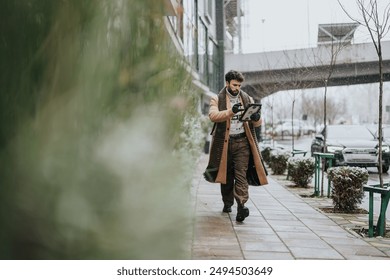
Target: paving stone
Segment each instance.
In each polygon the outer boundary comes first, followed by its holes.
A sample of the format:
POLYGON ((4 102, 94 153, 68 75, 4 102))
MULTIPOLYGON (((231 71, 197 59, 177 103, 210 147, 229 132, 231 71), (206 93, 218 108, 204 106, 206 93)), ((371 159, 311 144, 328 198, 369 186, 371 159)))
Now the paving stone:
POLYGON ((312 248, 289 246, 289 248, 293 256, 297 259, 310 259, 331 260, 339 260, 344 259, 344 257, 332 248, 328 249, 329 248, 321 249, 321 250, 317 248, 312 248))
POLYGON ((229 214, 221 212, 223 205, 221 200, 219 184, 210 184, 204 180, 202 173, 207 163, 208 155, 203 155, 199 161, 197 172, 194 176, 191 192, 193 199, 191 206, 194 212, 194 229, 186 234, 190 240, 185 245, 191 251, 188 255, 192 259, 229 260, 249 259, 254 260, 289 260, 293 259, 334 260, 390 260, 390 238, 362 238, 350 228, 357 227, 367 227, 368 217, 364 214, 351 214, 329 213, 320 210, 321 207, 332 207, 332 199, 325 197, 309 197, 313 192, 313 188, 303 189, 288 187, 292 183, 286 180, 286 176, 269 176, 269 185, 257 187, 250 187, 250 199, 246 205, 250 210, 250 216, 241 223, 235 222, 236 207, 233 207, 233 212, 229 214), (300 196, 307 193, 307 197, 300 196))

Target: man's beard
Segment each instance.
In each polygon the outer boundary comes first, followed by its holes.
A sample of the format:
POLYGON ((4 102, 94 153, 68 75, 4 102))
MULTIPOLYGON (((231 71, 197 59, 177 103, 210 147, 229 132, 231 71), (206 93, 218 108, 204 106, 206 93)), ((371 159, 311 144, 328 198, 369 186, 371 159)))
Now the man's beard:
POLYGON ((229 85, 227 89, 229 93, 235 96, 238 95, 239 91, 240 90, 233 91, 229 85))

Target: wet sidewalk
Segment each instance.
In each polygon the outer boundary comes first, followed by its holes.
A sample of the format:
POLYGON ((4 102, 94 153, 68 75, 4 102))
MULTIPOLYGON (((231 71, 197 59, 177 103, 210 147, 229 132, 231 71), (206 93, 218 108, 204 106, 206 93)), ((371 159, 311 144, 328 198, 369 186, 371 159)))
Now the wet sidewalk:
MULTIPOLYGON (((265 186, 250 186, 250 199, 246 205, 250 211, 250 216, 241 223, 235 221, 236 213, 236 205, 232 208, 233 212, 229 214, 222 212, 223 204, 221 200, 219 184, 212 184, 205 181, 202 175, 208 159, 208 155, 202 155, 193 179, 193 192, 195 219, 193 238, 191 249, 191 258, 195 260, 200 259, 253 259, 282 260, 305 259, 338 260, 351 260, 390 259, 390 240, 386 238, 364 238, 345 228, 351 223, 363 223, 362 216, 346 216, 334 214, 327 215, 321 211, 312 203, 279 183, 272 176, 268 176, 269 184, 265 186)), ((315 203, 322 203, 318 199, 315 203)), ((367 215, 363 216, 367 220, 367 215)))

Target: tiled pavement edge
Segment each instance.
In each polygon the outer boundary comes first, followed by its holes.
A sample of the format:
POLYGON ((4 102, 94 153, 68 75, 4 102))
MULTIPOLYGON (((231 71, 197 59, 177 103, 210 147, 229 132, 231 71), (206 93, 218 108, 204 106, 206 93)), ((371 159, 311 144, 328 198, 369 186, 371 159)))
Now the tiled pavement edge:
POLYGON ((354 215, 336 214, 327 214, 319 210, 319 206, 331 206, 331 201, 327 198, 302 198, 299 194, 301 190, 287 187, 282 181, 282 177, 269 176, 269 185, 256 187, 250 185, 250 199, 246 205, 250 210, 250 216, 242 223, 235 222, 236 207, 233 207, 233 212, 229 214, 221 212, 223 206, 220 195, 219 184, 211 184, 204 180, 202 173, 207 163, 208 155, 203 154, 200 159, 194 174, 192 192, 193 196, 195 221, 191 249, 191 259, 257 259, 280 260, 305 259, 354 260, 390 259, 390 240, 386 238, 363 238, 348 228, 367 223, 367 214, 354 215))

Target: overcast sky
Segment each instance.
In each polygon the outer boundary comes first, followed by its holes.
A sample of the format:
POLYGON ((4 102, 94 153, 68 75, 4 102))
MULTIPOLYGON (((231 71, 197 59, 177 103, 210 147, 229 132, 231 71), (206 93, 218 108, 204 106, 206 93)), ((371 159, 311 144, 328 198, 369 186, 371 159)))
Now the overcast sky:
MULTIPOLYGON (((243 22, 243 40, 242 49, 243 53, 293 49, 315 47, 317 42, 318 24, 343 23, 353 22, 341 8, 337 0, 241 0, 245 14, 243 22)), ((347 103, 346 114, 350 122, 354 123, 363 122, 371 122, 377 117, 378 95, 378 83, 370 84, 336 87, 328 87, 328 98, 341 102, 345 99, 347 103)), ((316 88, 304 90, 288 91, 288 95, 284 92, 278 92, 266 98, 261 102, 265 104, 263 112, 266 119, 269 113, 267 105, 271 100, 275 111, 280 113, 291 114, 291 96, 296 96, 297 102, 295 110, 298 117, 300 116, 300 103, 304 95, 309 98, 315 94, 323 94, 323 88, 316 88)), ((368 32, 363 25, 356 30, 353 43, 371 42, 368 32)), ((360 20, 356 0, 339 0, 352 16, 360 20)), ((385 82, 384 87, 384 96, 383 105, 390 105, 390 82, 385 82)), ((378 0, 378 7, 384 8, 390 0, 378 0)), ((385 121, 390 122, 390 116, 387 112, 385 121)), ((390 34, 384 39, 390 41, 390 34)), ((274 116, 279 119, 283 116, 274 116)))
MULTIPOLYGON (((313 47, 316 46, 317 38, 318 24, 341 23, 347 23, 352 21, 341 8, 337 0, 240 0, 246 13, 242 23, 243 27, 242 38, 243 36, 242 50, 244 53, 265 51, 313 47)), ((356 0, 339 0, 353 17, 360 18, 357 7, 356 0)), ((370 40, 368 33, 364 27, 360 26, 355 33, 355 43, 366 42, 370 40)), ((378 6, 384 8, 389 2, 389 0, 377 0, 378 6)), ((385 38, 388 40, 389 36, 385 38)))

